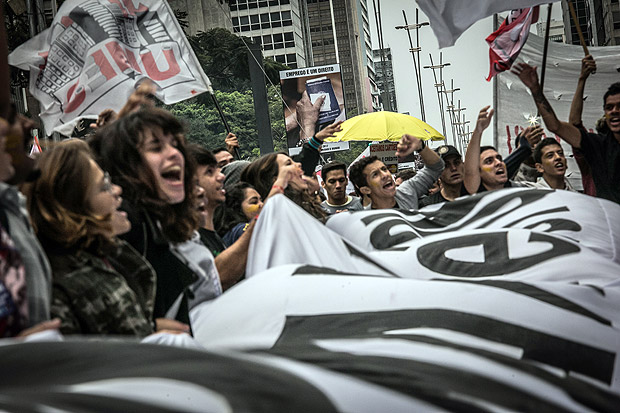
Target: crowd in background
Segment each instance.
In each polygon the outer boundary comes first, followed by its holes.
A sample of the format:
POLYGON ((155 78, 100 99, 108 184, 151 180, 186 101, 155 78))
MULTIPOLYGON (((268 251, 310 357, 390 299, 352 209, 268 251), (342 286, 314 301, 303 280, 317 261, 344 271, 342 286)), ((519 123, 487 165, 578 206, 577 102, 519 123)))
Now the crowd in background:
MULTIPOLYGON (((119 113, 106 110, 92 126, 96 131, 85 140, 72 138, 53 145, 34 160, 29 154, 32 121, 11 108, 7 119, 0 119, 0 337, 26 335, 48 329, 58 329, 64 334, 128 335, 142 337, 161 331, 191 334, 190 311, 200 303, 216 298, 243 280, 251 237, 264 204, 275 196, 284 195, 322 223, 335 213, 384 208, 416 209, 483 192, 513 187, 531 187, 575 191, 566 178, 567 163, 563 148, 557 139, 545 136, 541 126, 528 126, 516 139, 517 148, 506 159, 493 147, 481 146, 481 136, 492 120, 493 108, 481 108, 465 157, 451 144, 432 149, 424 141, 406 133, 399 141, 396 155, 401 158, 417 152, 425 166, 417 171, 400 172, 395 178, 383 162, 372 155, 349 165, 334 161, 323 165, 317 177, 322 141, 342 129, 340 121, 315 132, 295 159, 284 153, 269 153, 251 162, 234 159, 238 138, 229 133, 222 148, 206 148, 186 142, 183 125, 168 111, 154 107, 149 83, 142 84, 119 113), (346 190, 350 179, 355 193, 346 190)), ((559 121, 542 92, 535 68, 518 63, 513 70, 530 90, 546 128, 570 145, 579 161, 585 194, 620 203, 620 82, 611 85, 603 100, 604 117, 595 134, 588 132, 581 122, 583 100, 577 92, 568 121, 559 121)), ((578 92, 596 66, 590 55, 584 59, 578 92)))

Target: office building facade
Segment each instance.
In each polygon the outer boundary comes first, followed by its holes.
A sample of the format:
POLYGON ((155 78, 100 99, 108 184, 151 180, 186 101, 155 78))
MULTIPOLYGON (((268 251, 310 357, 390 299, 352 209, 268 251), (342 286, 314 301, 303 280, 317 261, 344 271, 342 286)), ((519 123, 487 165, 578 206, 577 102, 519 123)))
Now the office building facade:
POLYGON ((396 112, 398 112, 398 107, 396 99, 396 95, 394 77, 392 63, 392 56, 390 48, 384 48, 382 54, 382 50, 378 49, 373 50, 373 57, 376 76, 376 82, 381 98, 380 102, 381 106, 381 109, 396 112))
POLYGON ((292 68, 304 67, 313 65, 310 46, 306 4, 305 0, 230 0, 229 3, 232 22, 234 32, 261 42, 263 49, 263 55, 267 58, 271 58, 292 68))
MULTIPOLYGON (((582 31, 587 46, 599 46, 620 45, 620 4, 619 0, 569 0, 573 4, 579 25, 582 31)), ((570 44, 580 44, 579 38, 575 23, 571 16, 569 8, 566 2, 561 2, 565 30, 566 42, 570 44)))
POLYGON ((345 105, 348 117, 372 111, 379 109, 378 91, 375 78, 367 3, 366 0, 307 0, 309 29, 310 33, 312 54, 315 66, 340 63, 345 95, 345 105))

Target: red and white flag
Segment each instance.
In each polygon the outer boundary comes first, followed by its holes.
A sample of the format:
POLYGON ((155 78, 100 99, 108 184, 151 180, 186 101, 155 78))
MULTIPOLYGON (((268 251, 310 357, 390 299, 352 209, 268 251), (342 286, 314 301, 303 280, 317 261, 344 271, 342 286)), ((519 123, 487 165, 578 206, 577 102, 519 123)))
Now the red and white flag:
POLYGON ((539 15, 539 5, 532 8, 518 9, 512 11, 496 31, 491 34, 485 39, 489 45, 490 71, 486 81, 490 81, 498 73, 508 70, 516 59, 528 38, 531 24, 537 22, 539 15))
POLYGON ((30 92, 40 101, 42 109, 40 116, 48 134, 55 130, 69 135, 80 118, 96 118, 101 111, 108 108, 119 110, 141 80, 148 78, 154 82, 157 88, 156 96, 166 104, 174 103, 211 90, 211 83, 200 66, 183 32, 167 2, 163 0, 66 0, 59 10, 51 26, 16 49, 9 57, 9 64, 30 71, 30 92))
POLYGON ((521 8, 529 8, 540 4, 556 2, 560 0, 469 0, 465 1, 461 0, 416 0, 419 6, 429 19, 431 27, 438 41, 440 48, 452 46, 461 35, 465 31, 476 22, 494 14, 510 10, 521 8))

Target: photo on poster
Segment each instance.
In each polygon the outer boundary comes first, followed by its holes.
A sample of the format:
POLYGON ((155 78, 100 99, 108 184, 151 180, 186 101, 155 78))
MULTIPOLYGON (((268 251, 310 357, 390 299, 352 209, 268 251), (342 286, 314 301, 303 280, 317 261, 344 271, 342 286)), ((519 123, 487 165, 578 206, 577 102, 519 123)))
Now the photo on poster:
POLYGON ((281 89, 284 102, 284 113, 287 137, 287 145, 289 149, 301 146, 305 139, 309 139, 319 130, 335 121, 346 119, 343 85, 339 65, 330 65, 295 69, 280 72, 281 89), (322 97, 324 99, 321 105, 317 106, 316 101, 322 97))

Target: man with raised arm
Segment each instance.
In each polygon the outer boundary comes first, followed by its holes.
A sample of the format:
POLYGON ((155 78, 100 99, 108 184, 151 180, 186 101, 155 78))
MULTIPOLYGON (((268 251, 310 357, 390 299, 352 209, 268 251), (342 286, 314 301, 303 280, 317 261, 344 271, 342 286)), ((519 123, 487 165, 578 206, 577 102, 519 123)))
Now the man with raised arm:
POLYGON ((547 129, 559 136, 576 149, 580 149, 590 166, 598 197, 604 198, 620 204, 620 82, 612 84, 604 96, 604 106, 605 120, 608 130, 606 134, 594 133, 588 133, 585 129, 581 129, 570 123, 559 120, 544 95, 536 72, 536 68, 524 63, 519 63, 513 67, 512 72, 517 75, 531 92, 539 112, 542 117, 547 129))
POLYGON ((483 132, 490 124, 494 111, 490 106, 486 106, 479 111, 478 119, 466 152, 465 161, 465 172, 464 185, 467 191, 471 194, 511 187, 519 187, 524 185, 509 180, 508 175, 508 171, 502 157, 493 146, 480 146, 481 137, 483 132))
MULTIPOLYGON (((569 116, 569 122, 579 128, 584 128, 582 121, 582 113, 583 109, 585 85, 588 77, 596 71, 596 63, 591 55, 588 55, 582 59, 582 63, 580 75, 578 79, 577 87, 571 104, 569 116)), ((591 169, 580 149, 572 147, 574 158, 578 166, 581 173, 581 177, 583 188, 583 193, 596 197, 596 188, 592 176, 591 169)), ((607 128, 603 116, 602 123, 600 118, 597 124, 597 131, 600 133, 606 133, 607 128), (602 126, 603 131, 599 129, 599 125, 602 126)))
POLYGON ((391 173, 384 163, 375 156, 363 158, 351 165, 349 172, 349 178, 353 183, 358 194, 368 196, 371 200, 371 204, 364 208, 381 209, 397 208, 404 209, 417 209, 419 200, 422 195, 427 193, 429 188, 437 181, 444 168, 444 162, 433 150, 427 147, 424 141, 407 134, 405 134, 398 143, 396 156, 402 158, 415 151, 419 153, 425 165, 414 177, 404 182, 397 188, 391 173))

